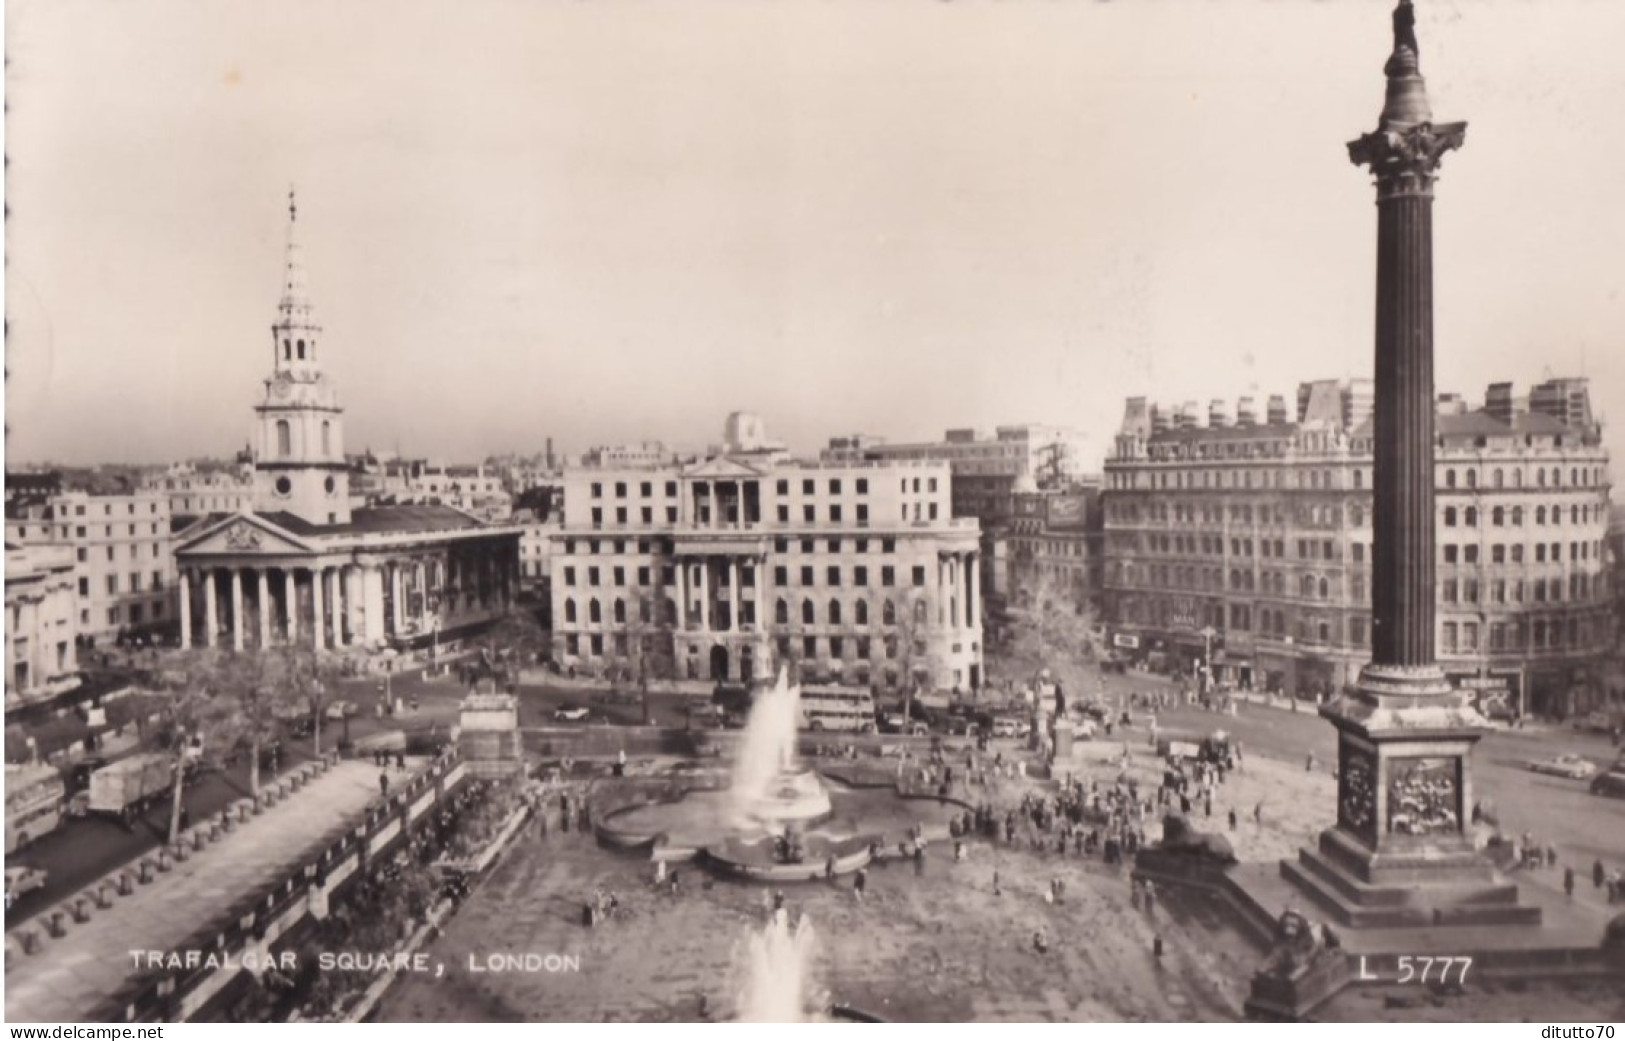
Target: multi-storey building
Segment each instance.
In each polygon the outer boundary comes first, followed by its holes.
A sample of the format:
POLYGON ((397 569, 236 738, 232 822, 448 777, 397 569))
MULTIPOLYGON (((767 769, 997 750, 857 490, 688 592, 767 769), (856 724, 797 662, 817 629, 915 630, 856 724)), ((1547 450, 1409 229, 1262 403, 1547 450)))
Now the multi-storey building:
POLYGON ((147 483, 148 490, 165 492, 169 495, 171 515, 177 517, 192 517, 211 512, 233 512, 252 508, 253 484, 251 473, 222 470, 205 470, 189 465, 182 465, 147 483))
POLYGON ((1040 593, 1063 598, 1076 608, 1097 600, 1100 591, 1102 526, 1100 486, 1098 480, 1055 491, 1021 490, 1015 496, 1013 517, 1004 541, 1008 549, 1008 587, 1013 600, 1027 602, 1040 593))
POLYGON ((663 441, 650 441, 630 444, 596 446, 582 454, 581 465, 590 468, 615 469, 664 466, 674 461, 676 455, 663 441))
POLYGON ((6 710, 73 688, 78 683, 76 650, 78 611, 73 547, 63 543, 21 546, 6 544, 5 582, 6 635, 5 646, 5 706, 6 710))
MULTIPOLYGON (((1306 693, 1322 693, 1353 682, 1370 648, 1371 483, 1372 437, 1369 400, 1359 382, 1321 381, 1304 386, 1295 423, 1287 420, 1284 399, 1273 398, 1263 422, 1245 398, 1232 422, 1222 402, 1215 402, 1204 427, 1189 406, 1167 415, 1141 398, 1129 399, 1113 455, 1106 463, 1104 584, 1115 644, 1131 655, 1197 668, 1208 657, 1216 679, 1306 693)), ((1492 710, 1500 700, 1521 711, 1565 715, 1602 698, 1592 667, 1609 645, 1610 576, 1605 549, 1609 510, 1608 457, 1579 380, 1559 380, 1536 387, 1524 407, 1505 383, 1491 386, 1483 408, 1469 409, 1457 399, 1443 398, 1436 424, 1438 654, 1445 671, 1492 710)))
POLYGON ((908 676, 937 689, 975 689, 982 683, 977 523, 950 516, 950 467, 941 463, 802 462, 750 449, 725 453, 690 464, 618 470, 590 469, 566 472, 563 523, 552 556, 551 609, 556 652, 562 662, 598 667, 650 653, 679 678, 745 679, 767 675, 774 661, 799 660, 804 675, 880 687, 896 687, 908 676))
POLYGON ((117 494, 99 495, 81 491, 62 492, 46 503, 14 507, 6 521, 7 543, 23 546, 51 543, 69 546, 74 564, 77 636, 88 645, 107 644, 122 634, 151 634, 173 628, 177 621, 170 495, 167 491, 149 490, 117 494))
POLYGON ((991 564, 1005 554, 994 544, 1004 538, 1013 514, 1017 489, 1032 487, 1047 489, 1062 488, 1096 470, 1098 452, 1083 433, 1071 428, 1038 424, 1000 425, 991 437, 972 429, 948 429, 942 441, 892 445, 864 434, 832 438, 820 457, 831 462, 859 459, 875 461, 932 461, 949 463, 952 475, 951 503, 954 516, 979 520, 983 541, 983 581, 991 593, 1002 596, 1007 575, 991 564))

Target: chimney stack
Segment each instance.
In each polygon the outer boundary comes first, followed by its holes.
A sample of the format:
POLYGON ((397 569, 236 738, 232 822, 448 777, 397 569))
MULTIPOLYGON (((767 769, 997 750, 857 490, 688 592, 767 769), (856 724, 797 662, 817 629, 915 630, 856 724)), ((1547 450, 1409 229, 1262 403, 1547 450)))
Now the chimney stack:
POLYGON ((1208 426, 1215 429, 1230 426, 1230 420, 1227 402, 1222 399, 1214 399, 1210 401, 1208 413, 1208 426))
POLYGON ((1254 399, 1250 396, 1244 396, 1238 400, 1236 414, 1236 425, 1244 427, 1251 427, 1257 424, 1257 414, 1254 399))
POLYGON ((1288 416, 1285 396, 1277 394, 1269 396, 1267 408, 1267 423, 1272 426, 1285 425, 1288 421, 1288 416))
POLYGON ((1167 410, 1154 404, 1150 406, 1151 430, 1153 436, 1165 433, 1170 429, 1170 417, 1167 410))

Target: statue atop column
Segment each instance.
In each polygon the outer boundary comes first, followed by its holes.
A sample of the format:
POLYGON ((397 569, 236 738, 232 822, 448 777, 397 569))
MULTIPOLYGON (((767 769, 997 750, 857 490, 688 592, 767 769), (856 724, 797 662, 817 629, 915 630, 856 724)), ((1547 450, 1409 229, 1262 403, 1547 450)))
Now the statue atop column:
POLYGON ((1419 47, 1415 31, 1415 14, 1412 0, 1400 0, 1392 15, 1394 39, 1394 50, 1396 54, 1402 49, 1408 49, 1415 60, 1419 62, 1419 47))

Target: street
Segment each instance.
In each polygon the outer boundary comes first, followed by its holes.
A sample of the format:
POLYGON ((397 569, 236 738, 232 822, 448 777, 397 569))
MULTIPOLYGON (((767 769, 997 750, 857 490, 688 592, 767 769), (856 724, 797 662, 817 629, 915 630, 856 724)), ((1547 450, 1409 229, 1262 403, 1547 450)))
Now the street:
MULTIPOLYGON (((26 865, 47 871, 45 886, 25 894, 5 912, 8 930, 72 893, 158 847, 167 836, 171 803, 167 798, 152 806, 127 829, 116 820, 99 816, 65 819, 60 827, 7 857, 7 866, 26 865)), ((335 699, 354 701, 359 710, 347 725, 352 741, 383 731, 424 729, 437 724, 444 729, 455 723, 464 689, 449 679, 424 679, 421 669, 390 677, 390 691, 407 704, 414 695, 419 701, 418 711, 404 710, 401 718, 377 717, 381 677, 362 677, 345 681, 335 699)), ((186 805, 192 821, 199 821, 250 794, 247 755, 231 768, 200 773, 187 787, 186 805)), ((314 757, 313 739, 283 740, 283 769, 314 757)), ((337 720, 322 720, 322 748, 332 749, 345 733, 345 724, 337 720)), ((270 777, 269 771, 262 770, 262 783, 270 777)))
MULTIPOLYGON (((1620 756, 1606 736, 1567 728, 1551 727, 1491 731, 1480 743, 1473 757, 1475 798, 1486 807, 1493 807, 1503 831, 1510 839, 1529 832, 1541 843, 1553 843, 1565 861, 1586 865, 1599 858, 1606 864, 1625 868, 1625 801, 1589 794, 1588 782, 1531 773, 1525 764, 1567 752, 1582 755, 1602 769, 1620 756)), ((1330 773, 1336 763, 1336 729, 1306 705, 1295 712, 1239 702, 1236 716, 1222 716, 1193 706, 1158 711, 1159 728, 1203 732, 1222 729, 1240 740, 1245 754, 1301 762, 1313 752, 1317 770, 1330 773)), ((1104 677, 1108 700, 1131 691, 1164 691, 1177 688, 1162 678, 1136 674, 1104 677)), ((1131 730, 1135 741, 1145 742, 1144 711, 1135 714, 1140 725, 1131 730)), ((1328 826, 1336 810, 1330 804, 1324 809, 1328 826)))

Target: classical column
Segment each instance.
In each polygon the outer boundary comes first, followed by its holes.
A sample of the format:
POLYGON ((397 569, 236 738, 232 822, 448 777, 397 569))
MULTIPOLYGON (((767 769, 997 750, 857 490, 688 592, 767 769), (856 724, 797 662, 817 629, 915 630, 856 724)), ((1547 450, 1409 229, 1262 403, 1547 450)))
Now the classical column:
POLYGON ((205 636, 205 646, 212 648, 216 645, 219 629, 216 580, 216 573, 214 568, 205 568, 200 572, 204 580, 205 616, 206 629, 205 636))
POLYGON ((711 605, 709 571, 709 558, 702 558, 699 562, 699 584, 701 615, 701 628, 705 631, 711 631, 711 605))
POLYGON ((244 648, 243 603, 243 594, 240 568, 232 567, 231 574, 232 644, 234 651, 241 652, 244 648))
POLYGON ((391 596, 391 608, 390 613, 391 631, 393 635, 398 636, 403 632, 403 592, 402 569, 400 563, 390 563, 389 568, 389 573, 391 596))
POLYGON ((331 646, 336 649, 344 646, 344 627, 343 623, 344 609, 343 569, 335 567, 328 572, 332 595, 331 620, 331 646))
POLYGON ((346 645, 357 645, 364 642, 366 633, 365 616, 365 604, 361 589, 361 569, 353 564, 344 567, 341 572, 341 580, 345 586, 348 630, 346 645))
POLYGON ((326 622, 324 608, 323 586, 325 581, 325 569, 318 567, 311 570, 312 583, 312 622, 313 648, 317 651, 323 651, 326 622))
POLYGON ((417 623, 420 631, 428 631, 428 569, 423 562, 419 562, 415 569, 416 583, 420 596, 417 623))
POLYGON ((265 568, 256 568, 257 591, 258 639, 261 651, 271 646, 271 615, 273 610, 269 593, 268 575, 265 568))
POLYGON ((966 621, 967 627, 974 629, 978 624, 977 602, 979 598, 979 554, 971 553, 966 555, 966 595, 965 599, 966 621))
POLYGON ((728 565, 730 586, 730 613, 729 626, 731 630, 737 632, 739 628, 739 619, 741 599, 740 583, 742 578, 742 570, 738 558, 730 558, 728 565))
POLYGON ((181 568, 179 573, 180 629, 181 648, 185 650, 191 648, 191 599, 190 595, 191 573, 189 569, 181 568))
POLYGON ((286 641, 289 646, 296 646, 297 634, 297 587, 294 569, 286 566, 283 570, 283 582, 285 617, 286 641))
POLYGON ((687 630, 690 610, 690 599, 689 564, 687 560, 679 560, 677 567, 679 597, 678 601, 679 607, 677 625, 680 630, 687 630))
POLYGON ((381 641, 385 636, 384 585, 383 566, 378 564, 370 564, 363 569, 363 597, 365 602, 366 632, 368 640, 374 642, 381 641))
MULTIPOLYGON (((1351 162, 1370 167, 1376 179, 1378 215, 1373 473, 1372 669, 1401 672, 1435 671, 1435 560, 1432 221, 1433 184, 1443 154, 1462 145, 1466 123, 1434 124, 1412 39, 1398 41, 1385 68, 1389 87, 1378 130, 1348 144, 1351 162)), ((1410 14, 1409 2, 1404 0, 1395 21, 1410 14)))

